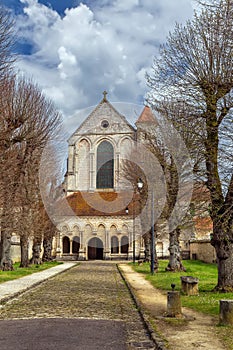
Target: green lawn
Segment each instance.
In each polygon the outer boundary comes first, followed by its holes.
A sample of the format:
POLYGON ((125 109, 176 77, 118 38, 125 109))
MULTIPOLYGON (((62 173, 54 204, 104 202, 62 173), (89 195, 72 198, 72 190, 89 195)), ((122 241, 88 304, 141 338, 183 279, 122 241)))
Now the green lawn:
POLYGON ((181 285, 180 276, 191 276, 199 278, 199 296, 189 296, 181 295, 181 299, 182 305, 210 315, 219 315, 219 299, 233 299, 233 293, 224 293, 212 292, 217 283, 217 268, 216 264, 209 264, 198 261, 190 260, 182 261, 186 269, 186 272, 181 272, 177 273, 171 272, 166 272, 165 269, 169 261, 163 260, 159 260, 159 271, 153 276, 151 276, 149 263, 145 263, 139 267, 136 263, 134 267, 137 272, 145 274, 147 280, 148 280, 157 288, 168 291, 171 290, 171 283, 176 283, 176 290, 181 290, 181 285))
POLYGON ((19 267, 20 263, 15 263, 14 266, 14 270, 12 271, 1 271, 0 269, 0 283, 19 278, 24 276, 29 275, 36 272, 42 271, 62 263, 63 262, 50 261, 52 262, 46 262, 40 265, 31 265, 27 268, 21 268, 19 267))

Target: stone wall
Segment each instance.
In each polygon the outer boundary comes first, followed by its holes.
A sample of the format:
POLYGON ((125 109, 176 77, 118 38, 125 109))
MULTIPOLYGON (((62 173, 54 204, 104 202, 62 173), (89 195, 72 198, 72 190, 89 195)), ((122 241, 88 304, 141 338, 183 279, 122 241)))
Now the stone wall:
POLYGON ((211 245, 209 240, 199 240, 197 241, 191 241, 190 244, 190 259, 196 260, 200 260, 207 263, 212 263, 216 261, 216 255, 214 247, 211 245))
MULTIPOLYGON (((13 233, 11 240, 11 258, 13 262, 13 263, 20 262, 21 258, 21 251, 20 242, 20 238, 14 234, 13 233)), ((32 254, 33 238, 29 239, 29 251, 28 249, 29 256, 29 260, 31 259, 32 255, 32 254)), ((43 253, 43 252, 41 249, 41 258, 43 253)))

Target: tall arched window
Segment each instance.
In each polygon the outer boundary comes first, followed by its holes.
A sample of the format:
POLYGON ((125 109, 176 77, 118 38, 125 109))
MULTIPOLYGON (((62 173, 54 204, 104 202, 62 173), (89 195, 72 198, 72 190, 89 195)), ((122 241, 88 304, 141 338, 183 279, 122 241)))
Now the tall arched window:
POLYGON ((114 152, 113 147, 110 142, 106 141, 102 141, 98 147, 97 152, 97 172, 96 187, 97 189, 108 188, 113 188, 114 186, 114 152))

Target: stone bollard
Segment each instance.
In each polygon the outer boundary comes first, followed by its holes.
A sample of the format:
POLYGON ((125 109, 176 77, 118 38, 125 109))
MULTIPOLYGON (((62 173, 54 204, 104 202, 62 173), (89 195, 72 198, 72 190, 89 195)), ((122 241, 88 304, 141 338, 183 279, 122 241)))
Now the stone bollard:
POLYGON ((220 300, 220 313, 219 317, 220 325, 233 325, 233 300, 220 300))
POLYGON ((182 290, 182 292, 187 295, 198 295, 199 293, 198 289, 198 285, 199 279, 191 276, 182 276, 180 277, 181 281, 182 285, 181 284, 182 290))
POLYGON ((181 307, 180 292, 172 290, 167 293, 167 311, 166 316, 169 317, 181 317, 182 313, 181 311, 181 307))

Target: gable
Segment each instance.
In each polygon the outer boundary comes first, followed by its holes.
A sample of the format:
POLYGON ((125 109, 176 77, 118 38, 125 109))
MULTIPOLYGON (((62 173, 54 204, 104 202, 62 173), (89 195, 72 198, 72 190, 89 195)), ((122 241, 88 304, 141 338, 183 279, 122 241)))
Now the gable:
POLYGON ((103 99, 97 106, 89 115, 79 127, 73 134, 69 140, 70 141, 74 138, 81 135, 106 135, 114 133, 115 134, 119 133, 121 134, 130 133, 134 133, 135 129, 129 124, 125 117, 118 112, 106 99, 103 99))

